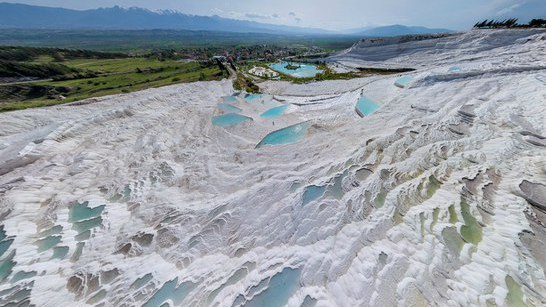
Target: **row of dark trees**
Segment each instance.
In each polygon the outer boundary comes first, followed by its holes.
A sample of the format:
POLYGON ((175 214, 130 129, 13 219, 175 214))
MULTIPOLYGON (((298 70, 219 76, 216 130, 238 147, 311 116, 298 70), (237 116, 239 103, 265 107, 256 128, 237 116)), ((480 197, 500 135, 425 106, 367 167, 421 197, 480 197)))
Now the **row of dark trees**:
POLYGON ((512 19, 498 20, 493 20, 495 19, 489 20, 487 19, 481 22, 476 23, 473 28, 478 28, 482 29, 486 28, 490 29, 499 28, 542 28, 546 27, 546 19, 533 19, 527 24, 519 24, 517 18, 510 18, 512 19))

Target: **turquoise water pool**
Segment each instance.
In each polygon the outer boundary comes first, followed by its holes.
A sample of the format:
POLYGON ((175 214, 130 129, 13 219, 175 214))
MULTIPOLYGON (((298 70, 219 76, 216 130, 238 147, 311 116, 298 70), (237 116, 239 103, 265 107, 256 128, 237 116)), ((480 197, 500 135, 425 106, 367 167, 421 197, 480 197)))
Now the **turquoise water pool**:
POLYGON ((248 102, 249 102, 262 99, 265 98, 266 95, 262 94, 246 94, 244 97, 244 99, 248 102))
POLYGON ((313 77, 320 73, 324 72, 316 67, 318 66, 311 64, 305 63, 284 62, 275 63, 269 65, 272 69, 284 74, 294 77, 299 78, 304 78, 313 77), (285 67, 289 64, 294 66, 298 66, 300 67, 294 70, 288 69, 285 67))
POLYGON ((376 111, 380 106, 376 103, 368 98, 364 96, 362 96, 358 101, 355 108, 357 113, 362 117, 364 117, 370 115, 376 111))
POLYGON ((237 113, 242 111, 242 109, 227 103, 218 103, 217 108, 218 106, 218 109, 226 113, 237 113))
POLYGON ((299 281, 300 273, 298 269, 286 268, 279 273, 270 278, 268 286, 266 290, 253 297, 250 301, 246 302, 245 307, 277 307, 286 306, 290 298, 299 287, 299 281))
POLYGON ((77 203, 69 209, 69 222, 75 222, 89 219, 100 216, 105 207, 105 205, 98 206, 93 208, 88 207, 89 202, 85 202, 81 203, 77 203))
POLYGON ((237 97, 238 96, 225 96, 227 97, 223 97, 224 102, 229 103, 234 103, 238 102, 237 97))
POLYGON ((459 67, 451 67, 447 70, 450 71, 460 71, 463 69, 459 67))
POLYGON ((220 115, 212 117, 212 121, 213 125, 217 126, 224 127, 234 126, 245 122, 252 121, 253 119, 249 117, 233 113, 229 113, 229 114, 220 115))
POLYGON ((6 240, 0 241, 0 257, 2 257, 4 253, 8 250, 12 243, 13 243, 14 239, 8 239, 10 240, 6 240))
POLYGON ((101 216, 99 216, 94 218, 73 223, 72 229, 76 230, 79 234, 81 234, 96 227, 97 227, 101 226, 103 221, 101 216))
POLYGON ((410 76, 404 76, 396 80, 394 84, 398 87, 403 88, 407 87, 410 81, 411 83, 412 77, 410 76))
POLYGON ((38 247, 38 251, 41 252, 48 250, 58 244, 61 240, 61 236, 49 236, 47 237, 36 241, 36 243, 38 247))
POLYGON ((272 119, 277 118, 283 115, 285 111, 288 107, 288 105, 284 105, 276 107, 270 109, 266 111, 260 115, 263 118, 272 119))
MULTIPOLYGON (((172 280, 167 282, 158 290, 154 294, 143 306, 150 307, 163 306, 168 301, 172 302, 175 306, 180 306, 185 297, 190 293, 194 286, 194 284, 190 282, 184 282, 178 285, 178 277, 172 280)), ((171 304, 166 306, 172 306, 171 304)))
POLYGON ((303 196, 302 205, 305 205, 323 196, 325 192, 326 188, 326 186, 320 186, 312 185, 306 187, 303 196))
POLYGON ((11 282, 14 283, 18 282, 18 281, 26 279, 31 278, 37 275, 38 274, 34 271, 27 272, 25 271, 19 271, 12 277, 11 282))
POLYGON ((270 133, 264 137, 257 147, 261 147, 265 145, 277 145, 290 144, 298 141, 302 139, 306 136, 308 130, 311 125, 311 122, 304 122, 302 123, 296 124, 270 133))
POLYGON ((328 192, 329 196, 334 198, 337 199, 341 199, 343 196, 342 182, 344 177, 348 176, 348 171, 345 171, 345 172, 334 177, 334 178, 328 187, 328 192))
POLYGON ((59 247, 55 247, 53 250, 52 260, 53 259, 64 259, 68 253, 69 251, 69 247, 65 246, 61 246, 59 247))
POLYGON ((15 267, 16 263, 17 262, 13 261, 13 257, 15 256, 15 252, 12 252, 7 258, 1 261, 0 262, 0 282, 1 282, 9 276, 13 271, 12 269, 15 267))

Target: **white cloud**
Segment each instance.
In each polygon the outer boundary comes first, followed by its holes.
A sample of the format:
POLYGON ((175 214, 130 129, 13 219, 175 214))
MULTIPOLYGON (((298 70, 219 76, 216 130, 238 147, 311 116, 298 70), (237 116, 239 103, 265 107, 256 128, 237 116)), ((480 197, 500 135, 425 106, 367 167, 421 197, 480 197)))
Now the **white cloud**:
POLYGON ((518 3, 506 8, 504 8, 500 10, 495 14, 498 16, 505 15, 510 13, 514 11, 518 8, 521 7, 522 4, 520 4, 518 3))
POLYGON ((215 15, 221 15, 225 12, 224 11, 218 8, 212 8, 211 11, 212 14, 215 15))
POLYGON ((269 15, 265 15, 256 13, 245 13, 244 16, 251 19, 269 19, 273 17, 269 15))

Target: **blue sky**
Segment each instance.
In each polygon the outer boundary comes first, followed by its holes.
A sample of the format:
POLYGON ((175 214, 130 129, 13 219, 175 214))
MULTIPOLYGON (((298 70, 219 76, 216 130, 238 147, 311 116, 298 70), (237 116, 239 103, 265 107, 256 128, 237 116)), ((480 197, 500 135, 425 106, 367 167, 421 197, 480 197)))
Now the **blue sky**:
POLYGON ((140 7, 155 10, 169 9, 196 15, 218 15, 224 17, 250 20, 267 23, 293 25, 337 30, 394 24, 419 25, 430 27, 439 27, 460 30, 470 28, 476 21, 487 18, 517 17, 525 21, 530 18, 546 18, 546 0, 387 0, 230 0, 71 0, 30 0, 14 1, 6 0, 10 2, 78 9, 86 9, 118 5, 124 7, 140 7))

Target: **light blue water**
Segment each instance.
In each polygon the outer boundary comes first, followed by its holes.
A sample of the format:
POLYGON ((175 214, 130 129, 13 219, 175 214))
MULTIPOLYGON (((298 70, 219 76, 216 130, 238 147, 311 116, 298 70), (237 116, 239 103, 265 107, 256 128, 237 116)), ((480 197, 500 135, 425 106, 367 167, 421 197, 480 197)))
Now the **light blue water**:
POLYGON ((376 103, 368 98, 364 96, 361 96, 356 105, 356 110, 358 114, 362 117, 370 115, 376 111, 380 106, 376 103))
POLYGON ((243 110, 239 108, 227 103, 218 103, 217 108, 218 106, 218 109, 225 112, 226 113, 237 113, 242 111, 243 110))
POLYGON ((238 282, 245 277, 248 273, 248 268, 244 267, 239 269, 223 284, 221 286, 210 293, 208 299, 208 303, 207 305, 211 306, 214 299, 218 294, 221 291, 225 288, 238 282))
POLYGON ((229 103, 234 103, 238 102, 237 98, 235 97, 237 96, 227 96, 223 98, 224 102, 229 103))
POLYGON ((284 105, 276 107, 270 109, 266 111, 260 115, 263 118, 272 119, 277 118, 283 115, 285 111, 288 107, 288 105, 284 105))
POLYGON ((302 139, 306 136, 308 130, 311 125, 311 122, 302 122, 270 133, 264 137, 257 147, 261 147, 265 145, 277 145, 290 144, 298 141, 302 139))
POLYGON ((447 70, 450 71, 460 71, 463 69, 459 67, 451 67, 447 70))
POLYGON ((394 84, 399 87, 404 88, 411 82, 412 78, 411 76, 404 76, 396 80, 394 84))
POLYGON ((61 246, 59 247, 55 247, 53 250, 52 260, 53 259, 64 259, 66 255, 67 255, 69 251, 69 247, 65 246, 61 246))
POLYGON ((300 273, 298 269, 286 268, 285 269, 271 278, 267 289, 254 297, 244 305, 247 307, 270 307, 285 306, 289 300, 291 296, 300 286, 299 279, 300 273))
POLYGON ((262 99, 267 95, 261 94, 246 94, 244 97, 244 99, 248 102, 250 102, 256 100, 262 99))
POLYGON ((86 231, 99 226, 102 225, 102 221, 103 221, 101 216, 87 220, 85 220, 78 222, 74 223, 72 228, 78 232, 80 234, 86 231))
POLYGON ((299 68, 294 70, 286 69, 288 62, 282 62, 271 64, 269 65, 272 69, 284 74, 294 77, 299 78, 304 78, 313 77, 320 73, 324 72, 316 67, 318 66, 312 64, 306 63, 296 63, 290 62, 290 64, 296 66, 300 66, 299 68))
POLYGON ((4 225, 0 225, 0 241, 4 240, 7 236, 5 231, 4 229, 4 225))
POLYGON ((2 261, 0 261, 0 282, 7 278, 12 272, 13 267, 17 264, 12 260, 15 255, 15 252, 11 252, 10 256, 6 259, 2 261))
POLYGON ((320 186, 312 185, 306 187, 303 195, 303 199, 302 204, 305 205, 323 196, 325 192, 326 188, 326 186, 320 186))
POLYGON ((155 307, 162 306, 167 300, 171 300, 175 306, 180 306, 185 297, 186 297, 193 288, 193 283, 189 282, 185 282, 177 286, 178 282, 178 277, 172 280, 165 283, 144 305, 144 307, 155 307))
POLYGON ((0 257, 4 256, 3 255, 9 248, 13 242, 14 241, 13 239, 9 239, 9 240, 0 241, 0 257))
POLYGON ((58 244, 61 240, 61 236, 49 236, 47 237, 36 241, 36 243, 38 246, 38 251, 41 252, 45 251, 49 249, 58 244))
POLYGON ((38 237, 44 237, 52 235, 56 235, 61 234, 62 230, 63 230, 63 226, 59 225, 56 225, 49 229, 43 231, 38 234, 38 237))
POLYGON ((105 205, 98 206, 93 208, 88 207, 88 202, 81 203, 77 203, 69 209, 69 222, 75 222, 89 219, 100 215, 104 209, 105 205))
POLYGON ((223 127, 234 126, 245 122, 252 121, 253 119, 249 117, 237 114, 232 113, 221 115, 220 115, 212 117, 212 121, 213 125, 223 127))
POLYGON ((31 278, 37 275, 38 274, 34 271, 27 272, 23 271, 19 271, 12 277, 11 282, 14 283, 15 283, 21 280, 31 278))
POLYGON ((343 197, 344 193, 342 187, 342 179, 348 175, 348 171, 346 170, 345 172, 334 177, 333 182, 333 184, 329 185, 328 188, 328 194, 332 197, 336 199, 340 199, 343 197))

